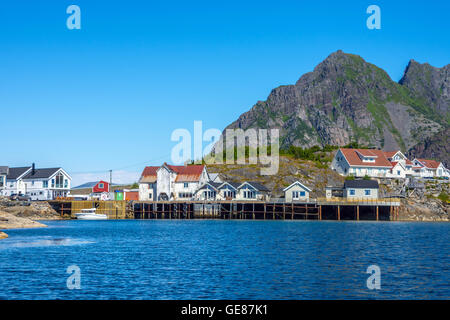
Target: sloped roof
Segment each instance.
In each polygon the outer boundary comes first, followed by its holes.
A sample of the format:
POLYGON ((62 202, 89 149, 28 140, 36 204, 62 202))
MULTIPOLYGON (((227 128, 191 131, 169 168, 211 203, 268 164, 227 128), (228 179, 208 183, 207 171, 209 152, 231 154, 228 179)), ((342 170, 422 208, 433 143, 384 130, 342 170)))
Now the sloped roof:
POLYGON ((7 176, 7 180, 15 180, 25 173, 27 170, 31 169, 31 165, 30 167, 23 167, 9 168, 9 171, 7 176))
POLYGON ((239 186, 239 188, 245 184, 249 184, 253 187, 259 191, 267 191, 265 192, 269 191, 269 189, 265 187, 265 186, 260 183, 251 181, 247 181, 243 183, 239 186))
POLYGON ((374 149, 368 151, 367 149, 357 149, 341 148, 340 150, 349 164, 352 166, 363 166, 382 167, 391 168, 392 166, 386 157, 383 151, 374 149), (373 157, 375 154, 374 162, 363 162, 358 153, 358 151, 361 155, 365 155, 373 157))
POLYGON ((175 182, 198 182, 205 166, 203 165, 197 165, 177 166, 167 165, 169 168, 177 173, 177 178, 176 176, 175 182))
POLYGON ((221 190, 223 186, 228 184, 229 185, 235 189, 237 190, 241 184, 242 183, 230 182, 223 182, 222 184, 221 182, 220 188, 221 190))
POLYGON ((160 167, 156 166, 148 166, 146 167, 145 167, 141 175, 140 182, 147 183, 152 183, 156 182, 157 178, 157 169, 160 167))
POLYGON ((59 170, 62 168, 44 168, 42 169, 35 169, 34 172, 32 170, 26 174, 23 178, 24 179, 42 179, 49 178, 59 170))
MULTIPOLYGON (((97 185, 97 184, 101 182, 104 183, 109 184, 109 182, 101 180, 98 181, 88 182, 78 186, 72 188, 72 190, 81 189, 85 189, 92 188, 97 185)), ((112 183, 111 187, 112 186, 119 186, 119 184, 112 183)))
POLYGON ((346 180, 344 183, 344 187, 345 189, 350 188, 365 188, 378 189, 379 187, 378 182, 375 180, 346 180))
POLYGON ((309 192, 313 191, 312 190, 300 182, 298 181, 296 181, 287 187, 283 189, 283 191, 287 191, 288 190, 295 185, 300 185, 301 187, 309 192))
POLYGON ((426 167, 432 169, 437 169, 440 164, 440 162, 434 160, 424 159, 416 159, 426 167))
POLYGON ((396 153, 397 155, 398 151, 384 151, 384 153, 387 158, 391 158, 395 156, 396 153))
POLYGON ((201 190, 206 189, 206 188, 208 185, 212 187, 216 190, 219 190, 219 186, 220 187, 222 183, 208 182, 205 184, 201 186, 203 187, 201 187, 196 191, 201 190))
POLYGON ((7 175, 9 171, 9 167, 7 166, 0 166, 0 174, 5 175, 7 175))

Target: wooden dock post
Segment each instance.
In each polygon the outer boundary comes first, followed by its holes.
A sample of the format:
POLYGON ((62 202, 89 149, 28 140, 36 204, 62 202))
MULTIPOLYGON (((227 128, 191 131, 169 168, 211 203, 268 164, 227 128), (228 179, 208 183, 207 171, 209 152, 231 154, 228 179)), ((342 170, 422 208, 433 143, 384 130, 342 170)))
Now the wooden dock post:
POLYGON ((255 205, 253 202, 252 211, 252 217, 254 221, 255 219, 255 205))
POLYGON ((142 215, 141 219, 144 219, 145 217, 145 203, 142 203, 142 215))
POLYGON ((283 220, 285 220, 285 213, 286 215, 285 208, 285 203, 283 203, 283 220))
POLYGON ((295 219, 294 218, 294 204, 292 201, 291 206, 291 220, 295 219))
POLYGON ((275 203, 273 203, 273 218, 272 216, 273 219, 271 220, 275 220, 275 211, 276 207, 275 209, 275 203))
POLYGON ((338 221, 340 221, 340 205, 337 206, 338 217, 338 221))
POLYGON ((266 220, 266 203, 264 203, 264 220, 266 220))
POLYGON ((377 204, 376 209, 376 221, 379 221, 379 208, 377 204))
POLYGON ((308 204, 305 204, 305 220, 308 220, 308 204))
POLYGON ((357 221, 359 221, 359 206, 358 204, 356 208, 357 212, 357 221))
POLYGON ((319 220, 322 220, 322 205, 319 205, 319 220))

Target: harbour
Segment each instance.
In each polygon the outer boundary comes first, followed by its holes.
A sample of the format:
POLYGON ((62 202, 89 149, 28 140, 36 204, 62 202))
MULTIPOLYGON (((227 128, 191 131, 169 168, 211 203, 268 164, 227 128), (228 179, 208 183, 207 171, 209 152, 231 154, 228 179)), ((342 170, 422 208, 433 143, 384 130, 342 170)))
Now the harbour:
POLYGON ((107 215, 108 219, 155 219, 159 220, 172 219, 211 219, 234 220, 351 220, 358 221, 362 220, 373 221, 398 221, 398 214, 401 200, 396 198, 371 200, 363 199, 354 199, 350 200, 341 198, 332 199, 320 198, 305 202, 261 201, 66 201, 49 201, 50 205, 64 218, 75 218, 75 214, 81 210, 96 208, 98 213, 107 215))

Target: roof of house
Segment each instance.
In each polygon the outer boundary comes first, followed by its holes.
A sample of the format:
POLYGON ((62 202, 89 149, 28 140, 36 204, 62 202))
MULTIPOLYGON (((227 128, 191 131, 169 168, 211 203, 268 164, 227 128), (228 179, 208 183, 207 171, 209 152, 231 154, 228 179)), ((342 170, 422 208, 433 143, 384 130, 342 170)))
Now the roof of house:
POLYGON ((156 182, 157 178, 157 169, 161 167, 155 166, 148 166, 146 167, 145 167, 141 175, 140 182, 145 183, 152 183, 156 182))
POLYGON ((440 164, 440 162, 434 160, 424 159, 416 159, 426 167, 432 169, 437 169, 440 164))
POLYGON ((214 181, 218 178, 219 181, 220 179, 219 173, 210 173, 208 174, 210 179, 210 180, 216 182, 214 181))
POLYGON ((351 188, 365 188, 378 189, 379 187, 378 182, 375 180, 366 180, 362 179, 364 180, 346 180, 344 183, 344 189, 351 188))
POLYGON ((384 152, 380 150, 372 149, 371 150, 365 149, 357 149, 341 148, 340 150, 349 164, 352 166, 365 166, 382 167, 386 167, 391 168, 392 166, 386 157, 384 152), (361 158, 358 153, 364 156, 374 157, 374 162, 363 162, 361 158))
POLYGON ((251 181, 247 181, 243 183, 239 186, 239 188, 245 184, 246 184, 246 183, 250 185, 259 191, 267 191, 265 192, 269 191, 269 189, 265 187, 265 186, 260 183, 251 181))
POLYGON ((241 184, 242 183, 230 182, 223 182, 222 184, 221 182, 220 188, 221 188, 226 185, 230 185, 232 187, 237 190, 241 184))
POLYGON ((218 190, 219 188, 222 184, 223 183, 208 182, 206 183, 196 191, 206 189, 207 185, 209 185, 215 189, 218 190))
POLYGON ((37 169, 29 171, 23 178, 24 179, 42 179, 49 178, 53 175, 59 170, 62 168, 44 168, 42 169, 37 169))
MULTIPOLYGON (((93 188, 95 186, 100 182, 109 184, 109 182, 103 181, 99 180, 101 181, 88 182, 78 186, 72 188, 72 190, 81 189, 93 188)), ((113 182, 112 186, 118 186, 118 184, 114 184, 113 182)))
POLYGON ((0 166, 0 174, 5 175, 7 175, 9 171, 9 167, 7 166, 0 166))
POLYGON ((301 187, 309 192, 313 191, 312 190, 303 184, 298 181, 296 181, 287 187, 282 190, 285 191, 286 191, 293 187, 295 185, 300 185, 300 187, 301 187))
POLYGON ((396 154, 400 151, 384 151, 384 153, 387 158, 391 158, 395 156, 395 154, 396 154))
POLYGON ((177 173, 177 178, 176 176, 175 182, 198 182, 204 169, 205 165, 195 165, 179 166, 167 165, 169 168, 177 173))
POLYGON ((9 171, 7 177, 8 180, 15 180, 24 174, 26 171, 31 169, 31 165, 30 167, 23 167, 9 168, 9 171))

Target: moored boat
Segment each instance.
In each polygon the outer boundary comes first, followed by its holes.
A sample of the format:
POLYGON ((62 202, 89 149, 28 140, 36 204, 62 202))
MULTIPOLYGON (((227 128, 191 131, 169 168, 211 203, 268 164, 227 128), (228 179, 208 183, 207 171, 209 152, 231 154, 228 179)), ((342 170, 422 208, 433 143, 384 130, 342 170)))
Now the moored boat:
POLYGON ((89 209, 82 209, 81 212, 77 213, 75 213, 76 218, 80 220, 104 220, 108 219, 107 215, 105 214, 97 214, 96 212, 96 208, 93 208, 89 209))

